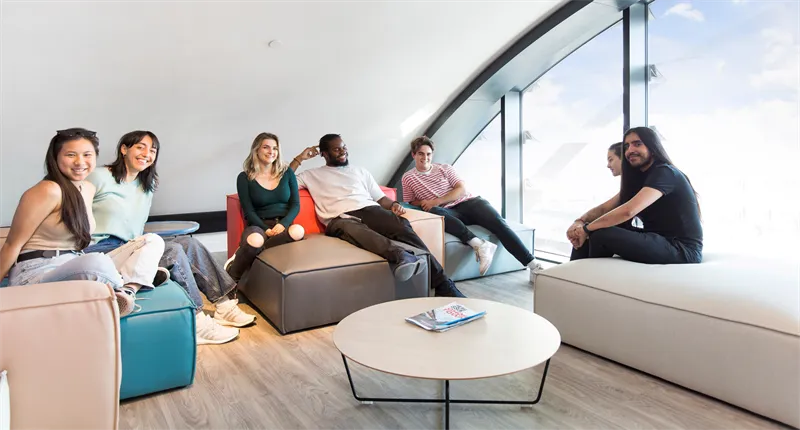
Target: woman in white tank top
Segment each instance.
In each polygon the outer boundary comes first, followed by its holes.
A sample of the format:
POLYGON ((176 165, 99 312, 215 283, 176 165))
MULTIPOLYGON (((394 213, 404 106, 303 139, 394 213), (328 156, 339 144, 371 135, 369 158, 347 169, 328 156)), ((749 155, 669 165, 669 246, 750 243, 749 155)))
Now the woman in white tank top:
POLYGON ((0 278, 9 275, 9 285, 21 285, 72 280, 92 280, 102 282, 117 290, 122 288, 123 282, 111 259, 103 254, 83 254, 79 251, 89 243, 94 224, 91 208, 95 187, 85 179, 95 167, 100 145, 95 132, 80 128, 60 130, 51 140, 45 160, 47 172, 45 178, 24 193, 16 210, 7 240, 0 251, 0 278))

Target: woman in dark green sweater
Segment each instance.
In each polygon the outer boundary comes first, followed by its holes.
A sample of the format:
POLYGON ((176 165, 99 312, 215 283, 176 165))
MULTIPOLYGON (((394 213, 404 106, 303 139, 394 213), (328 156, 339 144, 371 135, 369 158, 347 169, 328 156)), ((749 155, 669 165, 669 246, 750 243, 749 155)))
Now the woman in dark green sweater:
POLYGON ((297 181, 294 172, 281 160, 279 140, 276 135, 269 133, 260 133, 254 140, 249 154, 243 164, 243 171, 237 177, 237 190, 244 216, 248 226, 243 232, 239 247, 233 257, 226 263, 225 268, 234 280, 238 281, 251 266, 257 255, 265 249, 299 240, 304 237, 304 229, 300 225, 292 224, 300 209, 297 181))

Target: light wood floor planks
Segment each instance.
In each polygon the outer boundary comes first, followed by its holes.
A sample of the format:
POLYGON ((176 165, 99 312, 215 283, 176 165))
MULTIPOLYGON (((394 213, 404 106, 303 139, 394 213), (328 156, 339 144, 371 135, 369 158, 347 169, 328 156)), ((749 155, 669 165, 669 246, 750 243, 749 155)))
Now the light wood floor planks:
MULTIPOLYGON (((361 405, 352 397, 340 355, 332 343, 333 326, 282 336, 259 315, 256 325, 242 329, 240 338, 224 346, 199 346, 196 378, 193 386, 122 402, 120 418, 120 429, 163 429, 168 428, 233 429, 434 429, 443 427, 443 405, 385 404, 361 405)), ((539 404, 531 408, 484 405, 454 405, 451 410, 451 429, 673 429, 780 429, 786 427, 715 400, 567 346, 562 346, 552 360, 543 398, 539 404)), ((435 397, 443 395, 441 382, 416 380, 383 374, 352 363, 351 370, 359 394, 369 396, 435 397)), ((495 379, 451 383, 452 398, 533 398, 543 369, 539 368, 495 379)), ((459 283, 459 288, 470 297, 490 299, 532 310, 533 297, 527 271, 459 283)), ((424 351, 420 351, 420 360, 426 360, 424 351)))

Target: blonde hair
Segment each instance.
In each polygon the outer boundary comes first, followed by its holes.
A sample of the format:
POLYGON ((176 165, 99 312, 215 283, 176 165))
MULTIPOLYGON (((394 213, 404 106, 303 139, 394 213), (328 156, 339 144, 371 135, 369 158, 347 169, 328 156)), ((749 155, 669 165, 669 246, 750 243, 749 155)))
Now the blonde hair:
POLYGON ((264 140, 274 140, 276 143, 278 154, 275 160, 272 164, 270 173, 275 177, 280 178, 285 173, 288 168, 288 165, 282 161, 280 145, 278 137, 274 134, 270 133, 262 132, 255 138, 251 146, 250 152, 243 164, 243 170, 247 175, 249 180, 254 180, 257 175, 261 172, 261 165, 257 160, 256 152, 261 146, 264 140))

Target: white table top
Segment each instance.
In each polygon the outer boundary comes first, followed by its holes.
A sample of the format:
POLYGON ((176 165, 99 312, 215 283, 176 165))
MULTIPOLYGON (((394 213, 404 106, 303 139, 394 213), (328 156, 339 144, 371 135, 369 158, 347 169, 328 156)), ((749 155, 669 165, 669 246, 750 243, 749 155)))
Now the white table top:
POLYGON ((416 298, 383 303, 363 309, 348 316, 337 325, 333 335, 335 346, 350 360, 382 372, 417 378, 445 380, 476 379, 505 375, 533 367, 552 357, 560 346, 561 339, 558 331, 549 321, 527 310, 496 302, 476 299, 450 298, 416 298), (441 333, 428 331, 405 321, 405 318, 445 305, 454 301, 476 311, 487 311, 486 315, 477 320, 441 333))

